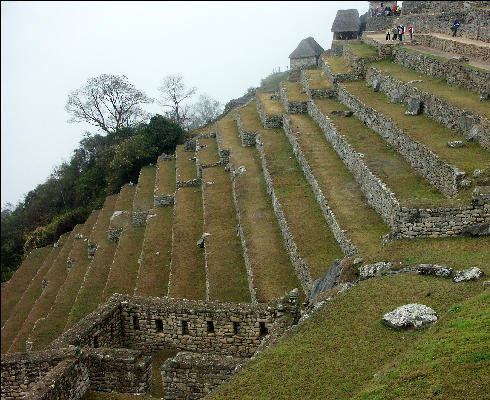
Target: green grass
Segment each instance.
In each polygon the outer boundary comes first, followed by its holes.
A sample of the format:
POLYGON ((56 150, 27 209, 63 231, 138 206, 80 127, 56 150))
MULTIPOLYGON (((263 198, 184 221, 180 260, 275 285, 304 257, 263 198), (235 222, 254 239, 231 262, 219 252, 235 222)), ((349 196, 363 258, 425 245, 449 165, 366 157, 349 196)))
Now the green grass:
POLYGON ((121 189, 114 208, 114 211, 132 211, 134 195, 136 189, 136 185, 125 184, 121 189))
POLYGON ((200 145, 204 145, 207 147, 200 149, 197 153, 197 157, 201 165, 213 164, 220 161, 218 152, 218 148, 217 143, 215 138, 209 138, 205 139, 199 139, 198 142, 200 145))
POLYGON ((267 167, 271 175, 275 192, 284 212, 287 224, 298 248, 298 252, 307 265, 313 279, 321 277, 336 258, 342 258, 343 254, 325 219, 310 187, 295 157, 291 147, 283 131, 278 129, 269 130, 261 129, 258 113, 249 105, 249 110, 251 115, 247 116, 248 124, 254 126, 261 134, 267 167))
POLYGON ((270 115, 281 115, 285 112, 283 104, 281 100, 273 100, 270 98, 271 94, 270 93, 256 92, 257 96, 263 108, 265 114, 270 115))
POLYGON ((370 170, 393 190, 401 204, 408 207, 448 206, 453 205, 461 205, 461 201, 447 199, 424 178, 417 173, 394 148, 379 135, 354 117, 343 118, 330 113, 335 110, 349 110, 346 106, 334 99, 319 99, 314 102, 320 109, 325 114, 332 120, 338 132, 343 135, 353 148, 358 152, 364 154, 363 160, 370 170))
POLYGON ((185 151, 183 145, 178 145, 176 149, 176 165, 177 181, 186 181, 191 180, 197 178, 197 173, 195 161, 190 160, 194 157, 194 153, 185 151))
POLYGON ((263 79, 261 81, 260 89, 264 91, 278 91, 280 87, 280 83, 288 78, 289 75, 289 71, 285 71, 283 72, 275 73, 270 75, 263 79))
POLYGON ((285 88, 287 97, 290 102, 301 102, 308 101, 308 97, 304 91, 302 84, 299 82, 284 82, 283 84, 285 88))
POLYGON ((127 294, 133 294, 139 267, 138 260, 140 255, 145 231, 145 227, 135 227, 128 225, 122 232, 116 251, 114 255, 114 260, 110 268, 105 289, 103 295, 105 301, 114 293, 127 294))
POLYGON ((205 239, 205 247, 209 285, 209 297, 211 301, 216 300, 228 302, 251 302, 246 269, 244 262, 241 242, 236 230, 238 223, 233 202, 231 183, 229 173, 221 167, 203 169, 203 182, 212 182, 211 186, 206 184, 204 188, 204 231, 212 234, 205 239))
POLYGON ((305 75, 308 80, 310 89, 317 90, 323 90, 332 89, 333 87, 331 83, 322 74, 322 70, 318 69, 314 69, 316 70, 304 70, 305 75))
POLYGON ((44 261, 48 256, 50 252, 54 250, 52 245, 32 250, 26 257, 20 266, 6 284, 2 285, 1 294, 1 325, 3 326, 9 317, 31 281, 42 266, 44 261))
POLYGON ((369 64, 379 70, 405 83, 414 80, 422 80, 422 82, 409 84, 431 94, 453 105, 457 108, 470 111, 487 118, 490 118, 490 111, 487 103, 479 101, 479 94, 462 87, 449 85, 444 79, 433 78, 427 75, 422 74, 393 62, 389 60, 384 60, 369 64))
POLYGON ((376 48, 376 47, 367 44, 363 42, 359 44, 349 44, 347 45, 350 50, 358 57, 367 57, 378 56, 378 52, 376 48))
POLYGON ((143 399, 154 400, 161 399, 161 397, 150 397, 133 394, 122 394, 114 392, 100 392, 96 391, 88 390, 82 398, 82 400, 136 400, 143 399))
POLYGON ((330 69, 333 74, 338 74, 349 73, 353 72, 352 68, 348 65, 343 57, 335 57, 331 56, 329 57, 324 57, 324 59, 328 65, 330 69))
POLYGON ((160 195, 165 195, 172 194, 175 190, 176 185, 175 158, 171 158, 173 159, 169 161, 158 160, 155 185, 155 194, 160 195))
POLYGON ((359 186, 350 172, 325 138, 322 131, 308 115, 290 115, 292 132, 303 132, 297 138, 300 147, 326 199, 327 203, 332 209, 341 228, 345 230, 347 235, 357 246, 363 254, 377 255, 382 247, 380 237, 390 231, 389 227, 385 224, 380 215, 367 204, 359 186))
POLYGON ((203 232, 203 212, 202 205, 201 186, 195 187, 182 187, 176 191, 175 198, 172 249, 172 262, 168 296, 176 298, 183 298, 200 300, 204 300, 206 296, 205 270, 203 250, 197 246, 197 242, 200 238, 203 232))
POLYGON ((403 357, 380 370, 376 377, 372 378, 365 387, 354 399, 395 399, 434 398, 471 399, 483 398, 489 393, 490 387, 488 379, 490 355, 489 349, 490 335, 488 328, 490 321, 490 295, 486 293, 472 298, 460 304, 454 305, 448 310, 450 314, 435 325, 427 339, 419 341, 416 345, 406 351, 403 357))
POLYGON ((153 207, 153 195, 154 191, 156 170, 156 166, 146 166, 141 169, 139 179, 134 198, 133 203, 133 211, 147 211, 153 207))
POLYGON ((143 243, 143 255, 136 284, 135 295, 148 296, 166 296, 168 292, 168 281, 170 266, 170 262, 172 242, 173 207, 157 207, 150 212, 156 215, 148 220, 146 226, 146 231, 143 243))
MULTIPOLYGON (((82 225, 77 224, 72 231, 51 267, 44 278, 48 281, 48 285, 44 291, 34 304, 27 317, 24 321, 19 331, 9 333, 15 335, 8 352, 18 352, 25 351, 25 342, 38 319, 46 316, 55 300, 56 295, 59 289, 67 277, 67 265, 66 261, 74 243, 74 236, 82 230, 82 225)), ((6 351, 10 343, 2 339, 2 353, 6 351)))
POLYGON ((436 59, 440 61, 447 62, 448 60, 448 58, 423 51, 423 50, 416 49, 405 47, 400 47, 400 49, 413 53, 420 54, 436 59))
POLYGON ((109 226, 109 222, 119 195, 107 196, 91 238, 91 243, 97 243, 98 247, 96 253, 79 291, 77 297, 69 314, 64 330, 65 331, 70 328, 81 319, 93 311, 103 300, 103 293, 107 279, 110 267, 112 263, 117 244, 112 242, 107 239, 107 230, 109 226))
POLYGON ((281 296, 294 288, 301 288, 288 257, 283 242, 277 220, 274 214, 261 169, 260 159, 255 148, 247 147, 242 147, 233 116, 234 112, 229 112, 219 123, 224 148, 230 148, 232 163, 236 168, 242 165, 246 168, 247 172, 236 177, 235 181, 237 199, 241 215, 241 224, 244 234, 251 266, 256 293, 257 301, 264 302, 281 296))
MULTIPOLYGON (((395 122, 396 125, 413 138, 424 144, 444 161, 461 169, 467 173, 470 177, 475 169, 480 169, 485 170, 488 166, 490 159, 488 152, 475 142, 467 142, 465 147, 453 149, 447 146, 447 141, 461 140, 461 135, 448 129, 423 115, 411 116, 405 115, 405 105, 392 103, 388 97, 381 93, 372 91, 372 89, 365 86, 365 82, 361 81, 359 82, 348 82, 342 84, 350 93, 357 97, 365 104, 381 113, 395 122)), ((472 188, 465 190, 467 196, 471 196, 470 192, 472 188)), ((465 197, 463 192, 460 197, 465 197)))
MULTIPOLYGON (((365 281, 336 297, 302 325, 291 330, 275 345, 271 346, 247 364, 242 372, 220 387, 207 398, 218 399, 351 399, 372 379, 375 373, 382 374, 382 370, 393 363, 398 364, 415 348, 426 364, 432 364, 435 375, 448 384, 454 380, 458 382, 475 382, 479 378, 485 380, 488 370, 480 360, 484 338, 489 338, 481 318, 485 305, 481 301, 474 315, 479 315, 480 321, 467 331, 472 340, 463 347, 469 351, 472 343, 478 343, 477 347, 469 352, 464 361, 454 362, 450 357, 440 358, 440 354, 453 347, 442 345, 440 349, 437 344, 440 337, 438 332, 445 332, 444 328, 461 318, 447 311, 454 303, 461 303, 481 291, 481 281, 459 285, 445 279, 408 275, 398 275, 365 281), (404 332, 391 329, 381 323, 381 316, 401 305, 414 302, 422 303, 434 309, 441 319, 433 326, 419 331, 404 332), (463 362, 482 370, 469 379, 467 368, 452 368, 463 362), (428 354, 436 356, 435 360, 427 359, 428 354), (442 365, 447 359, 448 365, 442 365)), ((463 390, 481 395, 470 398, 482 398, 486 392, 477 386, 463 390)), ((406 379, 397 379, 402 388, 409 386, 406 379)), ((410 377, 416 363, 412 362, 413 368, 406 368, 406 377, 410 377)), ((448 342, 461 342, 465 340, 464 336, 460 339, 448 337, 448 342)), ((388 382, 385 386, 386 392, 390 394, 389 382, 393 381, 388 373, 388 382)), ((394 398, 427 398, 416 391, 419 395, 394 398)), ((485 312, 488 316, 488 294, 485 312)), ((368 396, 370 400, 378 397, 368 396)), ((456 357, 463 354, 458 351, 456 357)))
MULTIPOLYGON (((67 321, 67 318, 75 301, 76 296, 79 290, 88 267, 89 263, 87 255, 87 242, 82 239, 76 239, 68 257, 76 260, 63 284, 59 289, 54 303, 46 318, 36 324, 35 329, 30 333, 30 338, 33 343, 33 351, 41 350, 62 333, 67 321)), ((92 229, 97 220, 100 211, 98 210, 92 212, 85 223, 81 232, 85 236, 91 236, 92 229)))

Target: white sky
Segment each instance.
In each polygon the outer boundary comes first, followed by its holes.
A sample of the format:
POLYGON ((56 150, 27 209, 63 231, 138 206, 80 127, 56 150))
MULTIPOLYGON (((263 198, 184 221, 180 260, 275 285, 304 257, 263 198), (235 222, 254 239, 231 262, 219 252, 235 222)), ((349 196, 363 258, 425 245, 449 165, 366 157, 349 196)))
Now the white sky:
MULTIPOLYGON (((282 72, 289 63, 288 57, 302 39, 311 36, 326 49, 330 48, 332 37, 330 29, 338 9, 357 8, 361 16, 368 8, 368 1, 291 2, 14 2, 1 2, 1 208, 8 202, 15 204, 49 176, 55 166, 70 158, 86 130, 97 132, 91 125, 66 123, 69 117, 64 108, 69 92, 82 86, 88 78, 105 73, 126 75, 131 83, 152 97, 158 97, 157 88, 166 74, 182 73, 187 86, 197 86, 199 94, 206 93, 224 104, 231 99, 241 96, 248 87, 255 86, 275 68, 280 67, 282 72)), ((152 113, 163 112, 156 104, 146 107, 152 113)))

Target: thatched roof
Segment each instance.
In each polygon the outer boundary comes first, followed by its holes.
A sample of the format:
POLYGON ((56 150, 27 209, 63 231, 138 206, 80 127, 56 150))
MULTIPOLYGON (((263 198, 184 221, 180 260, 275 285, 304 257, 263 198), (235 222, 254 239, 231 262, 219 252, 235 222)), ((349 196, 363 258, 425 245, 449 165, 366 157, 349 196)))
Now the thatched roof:
POLYGON ((321 55, 325 50, 315 41, 313 37, 309 37, 302 40, 294 51, 290 54, 289 58, 300 58, 315 57, 321 55))
POLYGON ((332 26, 331 31, 334 32, 358 32, 360 28, 359 14, 357 9, 350 9, 346 10, 338 10, 337 14, 332 26))

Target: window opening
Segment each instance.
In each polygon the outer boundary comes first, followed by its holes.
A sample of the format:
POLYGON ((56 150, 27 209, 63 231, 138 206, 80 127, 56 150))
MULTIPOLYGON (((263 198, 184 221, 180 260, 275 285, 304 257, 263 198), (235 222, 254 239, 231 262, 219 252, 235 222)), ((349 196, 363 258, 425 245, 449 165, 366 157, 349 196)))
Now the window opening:
POLYGON ((207 332, 210 333, 214 333, 215 329, 214 328, 214 322, 212 321, 207 321, 207 332))
POLYGON ((163 321, 161 319, 157 319, 155 320, 156 330, 158 332, 163 332, 163 321))

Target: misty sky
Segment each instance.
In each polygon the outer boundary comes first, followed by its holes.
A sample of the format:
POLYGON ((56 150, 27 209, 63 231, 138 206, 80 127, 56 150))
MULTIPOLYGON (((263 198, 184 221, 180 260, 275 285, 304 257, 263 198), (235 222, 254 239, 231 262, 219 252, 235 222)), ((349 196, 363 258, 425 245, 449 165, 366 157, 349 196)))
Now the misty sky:
MULTIPOLYGON (((15 205, 24 195, 46 179, 56 165, 69 160, 85 131, 97 132, 96 128, 86 124, 70 124, 64 108, 69 91, 80 88, 89 78, 105 73, 126 75, 131 83, 152 97, 158 98, 157 88, 166 74, 183 73, 185 84, 198 87, 198 94, 206 93, 223 103, 240 96, 250 87, 259 85, 261 80, 279 66, 283 71, 289 63, 288 57, 302 39, 311 36, 326 49, 330 47, 332 36, 330 29, 338 9, 358 8, 360 15, 368 10, 368 1, 287 2, 12 2, 1 2, 1 197, 2 209, 8 201, 15 205)), ((164 111, 156 103, 145 108, 152 114, 164 111)))

